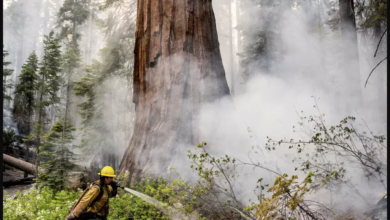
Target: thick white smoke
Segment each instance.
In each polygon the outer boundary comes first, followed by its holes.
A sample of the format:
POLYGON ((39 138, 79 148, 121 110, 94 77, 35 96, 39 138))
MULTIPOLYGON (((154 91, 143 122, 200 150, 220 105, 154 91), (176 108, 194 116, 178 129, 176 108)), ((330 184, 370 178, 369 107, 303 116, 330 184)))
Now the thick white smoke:
MULTIPOLYGON (((349 89, 348 79, 350 75, 341 68, 347 60, 340 49, 342 44, 340 31, 333 31, 325 25, 321 33, 310 30, 307 25, 310 19, 300 7, 295 10, 287 10, 280 14, 281 18, 277 30, 281 40, 275 50, 281 52, 278 61, 273 63, 273 74, 267 74, 262 70, 255 67, 250 69, 253 77, 248 80, 234 96, 234 108, 231 108, 229 97, 216 103, 203 107, 200 119, 202 138, 199 142, 204 141, 208 143, 207 148, 212 154, 222 156, 226 154, 247 162, 250 158, 273 170, 291 175, 298 174, 301 181, 306 175, 294 170, 299 164, 291 162, 297 151, 290 150, 286 147, 270 152, 265 151, 266 135, 275 140, 294 138, 298 139, 309 138, 304 132, 293 132, 293 128, 299 120, 298 114, 302 111, 305 116, 325 114, 326 126, 336 125, 347 116, 355 116, 357 120, 357 129, 367 130, 366 123, 374 134, 386 135, 386 109, 377 105, 368 105, 368 103, 386 102, 372 95, 373 87, 382 86, 374 80, 370 82, 371 89, 363 89, 364 83, 370 68, 365 61, 370 55, 361 52, 373 50, 360 50, 360 74, 354 74, 361 83, 361 94, 363 99, 359 101, 349 94, 342 92, 349 89), (313 106, 318 104, 321 114, 313 106)), ((377 182, 373 182, 364 177, 363 173, 356 164, 347 164, 350 182, 330 191, 324 189, 313 195, 308 196, 340 211, 350 208, 357 210, 365 210, 376 202, 380 195, 386 192, 386 187, 377 182)), ((253 192, 257 180, 261 177, 271 184, 276 176, 264 170, 258 169, 254 171, 248 168, 241 170, 241 180, 236 184, 236 188, 248 192, 244 197, 245 203, 250 199, 255 199, 253 192)), ((188 165, 177 161, 173 166, 190 177, 187 169, 188 165)), ((261 12, 259 8, 252 8, 244 18, 252 18, 261 12)), ((224 35, 219 35, 221 46, 221 51, 228 46, 224 35)), ((248 20, 241 20, 242 23, 248 22, 254 24, 253 29, 261 27, 248 20)), ((228 62, 229 57, 222 54, 225 66, 228 62)), ((359 48, 367 48, 364 42, 359 41, 359 48)), ((385 74, 383 69, 375 74, 385 74)), ((217 25, 222 22, 217 20, 217 25)))

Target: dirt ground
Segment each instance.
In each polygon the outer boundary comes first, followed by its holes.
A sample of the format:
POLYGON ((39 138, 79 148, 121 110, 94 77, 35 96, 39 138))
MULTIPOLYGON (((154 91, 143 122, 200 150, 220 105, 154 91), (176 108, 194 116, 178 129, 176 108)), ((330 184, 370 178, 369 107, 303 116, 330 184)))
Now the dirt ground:
MULTIPOLYGON (((7 165, 5 165, 5 173, 3 169, 3 182, 5 181, 16 180, 24 178, 24 172, 14 168, 7 165)), ((11 196, 12 199, 15 196, 17 191, 24 191, 35 187, 31 184, 28 185, 18 185, 10 187, 4 188, 3 191, 3 197, 4 199, 4 195, 7 194, 11 196)), ((28 177, 32 177, 32 175, 28 175, 28 177)))

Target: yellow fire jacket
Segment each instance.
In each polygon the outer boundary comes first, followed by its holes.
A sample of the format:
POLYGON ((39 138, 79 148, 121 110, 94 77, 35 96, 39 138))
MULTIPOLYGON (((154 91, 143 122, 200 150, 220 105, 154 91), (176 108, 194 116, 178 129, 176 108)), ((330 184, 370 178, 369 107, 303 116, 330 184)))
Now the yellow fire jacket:
POLYGON ((100 200, 95 202, 92 207, 89 207, 89 206, 95 198, 99 195, 100 189, 98 185, 93 185, 82 198, 79 203, 74 209, 72 212, 74 216, 79 217, 80 214, 87 208, 86 212, 92 212, 98 214, 98 215, 103 217, 107 217, 109 213, 109 198, 115 196, 112 188, 110 185, 103 187, 103 194, 100 200))

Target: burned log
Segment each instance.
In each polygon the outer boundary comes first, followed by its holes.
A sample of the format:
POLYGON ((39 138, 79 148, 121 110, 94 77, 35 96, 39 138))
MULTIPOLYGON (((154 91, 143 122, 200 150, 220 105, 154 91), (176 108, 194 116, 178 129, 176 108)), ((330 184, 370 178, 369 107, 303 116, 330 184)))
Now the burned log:
POLYGON ((4 181, 3 183, 3 187, 8 187, 18 185, 26 185, 34 183, 35 182, 34 178, 36 177, 28 177, 26 178, 25 178, 17 180, 4 181))
POLYGON ((36 171, 35 165, 24 161, 11 156, 7 155, 3 153, 3 163, 18 169, 26 172, 29 174, 35 175, 36 171))

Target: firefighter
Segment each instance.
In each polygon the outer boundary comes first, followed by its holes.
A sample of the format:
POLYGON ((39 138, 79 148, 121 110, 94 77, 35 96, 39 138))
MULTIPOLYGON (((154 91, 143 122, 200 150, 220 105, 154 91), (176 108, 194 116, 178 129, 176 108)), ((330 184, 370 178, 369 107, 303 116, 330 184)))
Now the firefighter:
POLYGON ((109 198, 116 196, 118 187, 123 187, 118 183, 113 180, 116 176, 112 167, 106 165, 99 174, 101 178, 97 181, 93 182, 89 188, 83 193, 68 216, 64 220, 106 220, 109 213, 109 198))

